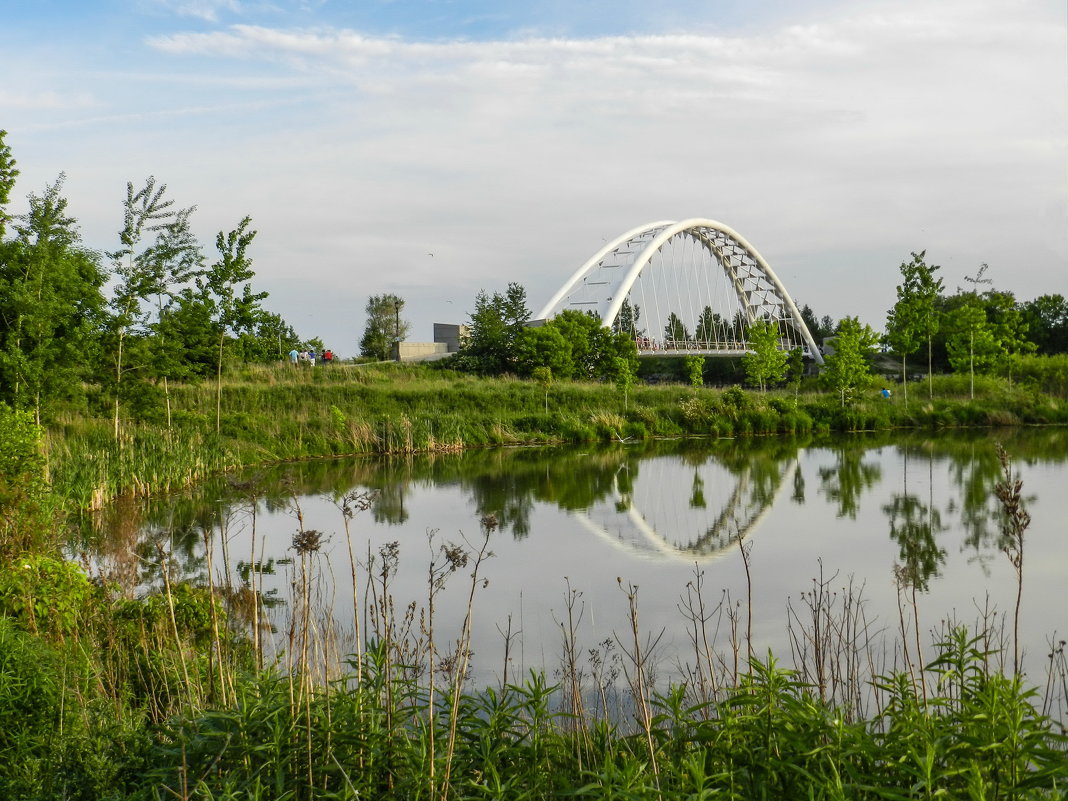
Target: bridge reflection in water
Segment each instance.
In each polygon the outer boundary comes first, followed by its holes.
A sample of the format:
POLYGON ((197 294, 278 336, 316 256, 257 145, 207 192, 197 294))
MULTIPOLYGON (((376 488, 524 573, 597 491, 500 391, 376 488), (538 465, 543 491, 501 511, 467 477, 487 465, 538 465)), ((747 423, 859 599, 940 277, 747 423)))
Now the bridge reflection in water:
POLYGON ((797 460, 755 466, 748 462, 733 470, 713 458, 691 467, 674 458, 661 457, 643 461, 641 477, 631 480, 629 463, 623 462, 617 470, 610 495, 573 515, 587 530, 613 546, 645 558, 693 563, 714 560, 757 531, 784 486, 792 486, 797 460))

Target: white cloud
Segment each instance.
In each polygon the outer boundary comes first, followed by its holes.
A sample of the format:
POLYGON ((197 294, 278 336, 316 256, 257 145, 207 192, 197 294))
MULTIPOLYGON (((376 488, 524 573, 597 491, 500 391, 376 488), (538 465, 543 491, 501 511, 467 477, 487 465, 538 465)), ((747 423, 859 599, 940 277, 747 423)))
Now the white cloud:
POLYGON ((243 5, 237 0, 152 0, 156 5, 174 14, 184 17, 190 17, 210 22, 218 21, 221 12, 235 13, 241 11, 243 5))
POLYGON ((67 92, 48 90, 37 92, 33 92, 0 88, 0 109, 15 110, 60 110, 92 108, 97 103, 91 92, 67 92))
MULTIPOLYGON (((66 159, 52 155, 77 187, 76 157, 92 159, 94 180, 116 183, 154 172, 199 208, 208 237, 250 212, 260 232, 256 267, 279 310, 303 330, 305 310, 331 343, 356 342, 366 296, 386 291, 409 292, 416 330, 426 337, 435 318, 469 309, 475 291, 523 282, 536 308, 604 239, 648 220, 705 216, 721 219, 755 244, 797 296, 823 314, 858 314, 877 326, 892 301, 898 263, 920 248, 961 276, 983 260, 1024 298, 1056 290, 1054 273, 1067 259, 1064 165, 1068 154, 1064 20, 1040 1, 848 3, 839 15, 743 35, 668 34, 593 38, 536 38, 487 41, 413 41, 327 27, 291 29, 252 24, 148 38, 154 56, 133 73, 64 88, 111 103, 86 118, 67 108, 66 159), (70 150, 71 127, 86 139, 70 150)), ((100 211, 102 235, 112 236, 116 223, 100 211)), ((95 210, 105 206, 86 188, 86 203, 95 210)))

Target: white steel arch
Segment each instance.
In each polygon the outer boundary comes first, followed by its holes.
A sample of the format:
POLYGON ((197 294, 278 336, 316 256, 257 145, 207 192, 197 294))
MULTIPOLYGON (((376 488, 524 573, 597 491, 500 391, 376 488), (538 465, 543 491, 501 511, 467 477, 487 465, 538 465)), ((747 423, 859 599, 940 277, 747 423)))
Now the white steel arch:
MULTIPOLYGON (((659 251, 672 241, 687 238, 703 249, 722 270, 734 293, 747 323, 762 318, 785 324, 796 332, 808 353, 818 364, 823 362, 822 356, 788 291, 758 251, 736 231, 718 221, 702 218, 692 218, 680 222, 660 221, 646 224, 629 230, 605 245, 574 273, 540 311, 536 319, 549 319, 567 308, 596 313, 605 327, 611 326, 636 282, 659 251)), ((725 352, 744 352, 744 342, 739 349, 725 352)))

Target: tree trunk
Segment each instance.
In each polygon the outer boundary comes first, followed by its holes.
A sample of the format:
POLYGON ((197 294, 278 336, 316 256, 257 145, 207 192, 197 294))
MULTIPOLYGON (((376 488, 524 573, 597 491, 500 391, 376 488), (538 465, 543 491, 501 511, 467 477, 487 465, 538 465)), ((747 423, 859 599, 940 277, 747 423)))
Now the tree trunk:
POLYGON ((118 348, 116 366, 116 382, 114 404, 114 436, 117 442, 120 440, 120 394, 122 374, 122 364, 123 346, 125 331, 125 327, 119 329, 118 348))
POLYGON ((932 350, 932 338, 929 334, 928 341, 928 366, 929 388, 929 396, 932 401, 933 399, 933 372, 932 365, 933 367, 932 350))
POLYGON ((225 334, 223 331, 220 336, 219 354, 217 368, 217 396, 216 433, 219 434, 221 426, 221 379, 223 352, 225 334))
POLYGON ((904 406, 907 412, 908 406, 907 383, 907 377, 906 356, 903 352, 902 357, 902 386, 904 401, 904 406))

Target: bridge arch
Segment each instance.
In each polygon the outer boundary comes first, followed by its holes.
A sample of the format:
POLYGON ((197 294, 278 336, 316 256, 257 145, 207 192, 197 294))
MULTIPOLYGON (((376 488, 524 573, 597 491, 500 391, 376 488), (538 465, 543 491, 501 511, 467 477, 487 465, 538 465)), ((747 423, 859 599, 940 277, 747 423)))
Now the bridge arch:
POLYGON ((693 218, 681 221, 658 221, 633 228, 607 243, 574 272, 536 316, 546 320, 570 308, 595 313, 606 327, 615 326, 622 310, 652 306, 657 315, 653 336, 637 336, 640 351, 665 349, 677 352, 740 355, 749 350, 745 329, 759 318, 778 325, 782 348, 800 347, 818 363, 823 361, 821 353, 788 291, 761 255, 746 239, 725 224, 707 218, 693 218), (660 284, 647 293, 642 285, 640 305, 636 293, 644 276, 654 277, 646 284, 660 284), (658 338, 660 327, 685 332, 687 336, 658 338), (673 310, 659 318, 661 304, 673 310), (690 337, 688 326, 702 335, 690 337), (724 323, 718 330, 711 320, 724 323))

